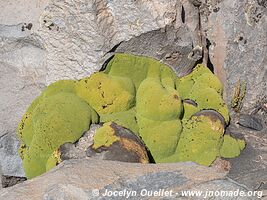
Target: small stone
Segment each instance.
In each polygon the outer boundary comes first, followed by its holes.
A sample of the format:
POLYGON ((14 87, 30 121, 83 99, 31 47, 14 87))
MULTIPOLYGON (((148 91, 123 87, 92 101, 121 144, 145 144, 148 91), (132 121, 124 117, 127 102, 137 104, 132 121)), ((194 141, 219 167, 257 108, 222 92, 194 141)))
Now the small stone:
POLYGON ((60 146, 59 150, 61 155, 60 156, 60 157, 62 161, 71 159, 86 158, 86 151, 93 143, 93 137, 97 129, 101 127, 101 125, 97 124, 91 124, 90 129, 84 133, 82 137, 75 143, 74 144, 70 143, 66 143, 60 146))
POLYGON ((225 128, 226 124, 224 117, 218 112, 214 110, 202 110, 198 112, 193 115, 194 116, 208 116, 211 120, 215 121, 218 120, 220 121, 223 128, 225 128))
POLYGON ((241 114, 239 117, 239 119, 238 124, 242 126, 253 130, 260 131, 263 129, 262 123, 260 119, 259 119, 254 116, 253 116, 246 114, 241 114))
POLYGON ((137 163, 149 163, 149 159, 147 153, 145 145, 139 137, 129 130, 112 122, 113 123, 105 123, 102 128, 98 129, 99 131, 96 132, 94 139, 94 144, 88 148, 86 153, 88 157, 96 157, 105 160, 110 160, 126 162, 137 163))

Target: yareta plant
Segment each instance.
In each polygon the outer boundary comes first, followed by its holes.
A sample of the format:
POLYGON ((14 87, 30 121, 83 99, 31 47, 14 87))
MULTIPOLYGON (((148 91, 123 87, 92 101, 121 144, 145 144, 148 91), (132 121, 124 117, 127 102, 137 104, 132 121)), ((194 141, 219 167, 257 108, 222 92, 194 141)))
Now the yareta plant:
MULTIPOLYGON (((108 64, 105 70, 94 74, 78 81, 62 80, 54 83, 47 87, 38 98, 34 100, 22 118, 18 128, 18 135, 21 141, 20 154, 23 161, 23 167, 28 178, 32 178, 45 172, 60 163, 60 156, 59 147, 66 142, 75 143, 89 128, 91 123, 106 122, 113 122, 129 129, 142 139, 156 163, 171 162, 192 161, 209 167, 217 157, 229 158, 238 156, 245 145, 244 140, 236 139, 224 134, 226 126, 229 122, 229 113, 227 107, 222 98, 223 88, 218 78, 206 67, 198 64, 189 75, 179 78, 175 74, 171 68, 151 58, 126 54, 115 54, 108 64)), ((120 140, 113 134, 105 124, 105 128, 99 129, 95 134, 94 147, 106 146, 120 140)))

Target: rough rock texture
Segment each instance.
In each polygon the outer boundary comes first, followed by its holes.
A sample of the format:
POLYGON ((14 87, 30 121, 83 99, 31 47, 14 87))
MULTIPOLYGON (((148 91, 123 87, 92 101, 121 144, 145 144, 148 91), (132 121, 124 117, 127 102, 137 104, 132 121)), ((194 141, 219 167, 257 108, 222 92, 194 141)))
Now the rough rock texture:
MULTIPOLYGON (((225 173, 216 171, 216 169, 197 165, 189 162, 172 164, 151 165, 123 163, 110 161, 104 161, 89 159, 84 160, 70 160, 61 164, 50 172, 34 179, 17 185, 11 188, 4 189, 0 190, 0 198, 5 200, 40 199, 73 199, 77 200, 98 199, 125 199, 125 197, 104 197, 105 189, 109 190, 116 191, 125 189, 129 191, 137 191, 137 195, 129 199, 149 199, 149 197, 140 197, 139 193, 144 189, 151 191, 159 191, 159 189, 164 189, 167 191, 173 190, 173 197, 160 197, 155 199, 184 199, 179 192, 183 190, 209 188, 209 190, 214 190, 218 189, 225 190, 241 190, 246 191, 245 187, 239 185, 235 182, 225 179, 225 173), (99 196, 95 196, 99 192, 99 196)), ((229 199, 257 199, 250 197, 237 197, 229 199)), ((210 197, 209 199, 214 199, 214 197, 210 197)))
POLYGON ((243 114, 239 116, 239 119, 238 124, 242 126, 253 130, 260 131, 264 128, 263 127, 261 120, 257 118, 254 116, 246 114, 243 114))
POLYGON ((60 146, 61 158, 64 162, 64 160, 75 159, 80 159, 85 158, 87 157, 86 152, 89 146, 91 146, 93 143, 93 137, 97 129, 98 129, 102 126, 98 124, 91 124, 90 129, 84 133, 82 137, 75 143, 74 144, 70 143, 66 143, 60 146))
POLYGON ((14 136, 9 134, 7 134, 0 138, 0 166, 4 175, 13 176, 25 176, 22 166, 22 162, 20 157, 19 156, 17 151, 19 147, 19 143, 18 139, 14 136))
MULTIPOLYGON (((231 164, 231 168, 228 175, 230 177, 234 180, 240 183, 244 184, 251 189, 267 190, 267 167, 266 169, 267 164, 266 159, 267 161, 267 148, 266 150, 267 142, 267 126, 265 125, 263 131, 254 131, 250 129, 239 126, 234 123, 227 128, 226 132, 229 133, 235 137, 245 138, 247 144, 246 147, 239 157, 232 159, 228 159, 231 164)), ((265 122, 266 124, 266 117, 265 122)))
POLYGON ((147 149, 144 143, 139 136, 138 136, 130 130, 119 125, 113 122, 108 122, 103 124, 101 128, 97 130, 94 136, 94 144, 87 149, 86 154, 89 157, 94 157, 99 158, 105 160, 109 160, 125 162, 136 163, 141 163, 146 164, 150 162, 147 149))
POLYGON ((237 0, 216 0, 214 1, 204 1, 200 8, 202 23, 208 39, 210 43, 209 50, 209 56, 214 68, 215 73, 220 77, 225 86, 226 96, 226 100, 230 102, 235 87, 239 79, 247 83, 247 88, 244 100, 244 109, 251 109, 256 103, 259 100, 266 96, 267 86, 266 82, 267 78, 267 60, 266 56, 267 46, 266 47, 267 39, 266 35, 267 29, 267 9, 265 4, 255 0, 246 0, 241 2, 237 0))
POLYGON ((1 185, 0 187, 7 188, 5 187, 10 187, 17 184, 22 182, 28 179, 24 178, 26 177, 22 177, 8 176, 2 176, 2 183, 0 183, 1 185))
POLYGON ((114 136, 118 138, 119 141, 114 142, 108 146, 101 145, 100 147, 94 148, 94 141, 93 139, 99 128, 104 126, 97 124, 92 124, 87 132, 74 144, 70 143, 66 143, 60 146, 59 150, 60 152, 60 157, 62 161, 72 159, 85 159, 89 157, 92 157, 96 159, 109 160, 126 162, 139 163, 148 163, 149 159, 147 155, 146 147, 139 137, 135 135, 132 131, 116 124, 112 123, 113 124, 109 125, 114 131, 114 136), (130 144, 130 146, 126 146, 130 144))
POLYGON ((67 0, 63 1, 59 0, 54 0, 46 8, 40 19, 41 29, 37 32, 41 37, 46 47, 47 55, 47 65, 49 73, 46 78, 48 84, 63 77, 70 78, 82 78, 100 69, 101 64, 106 60, 105 54, 114 48, 118 44, 123 41, 147 32, 163 28, 176 22, 177 26, 181 26, 181 18, 179 17, 181 12, 181 2, 173 0, 134 1, 130 0, 123 1, 119 0, 107 1, 109 0, 88 1, 84 0, 78 1, 67 0))

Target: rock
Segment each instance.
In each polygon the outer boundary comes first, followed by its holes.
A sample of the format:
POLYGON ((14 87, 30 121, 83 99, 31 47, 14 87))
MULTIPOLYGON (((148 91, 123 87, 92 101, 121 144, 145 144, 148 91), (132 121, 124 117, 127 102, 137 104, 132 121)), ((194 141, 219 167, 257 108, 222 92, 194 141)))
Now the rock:
POLYGON ((2 170, 3 175, 11 176, 24 177, 26 176, 22 167, 22 163, 21 159, 18 154, 19 143, 18 139, 14 136, 9 134, 6 134, 0 138, 0 167, 2 170))
POLYGON ((150 163, 146 147, 144 143, 139 136, 135 135, 132 131, 116 124, 117 123, 110 122, 104 124, 101 128, 97 130, 94 136, 94 141, 93 145, 89 146, 85 154, 89 157, 98 157, 104 160, 110 160, 126 162, 137 163, 150 163))
POLYGON ((238 181, 240 183, 244 184, 250 189, 255 190, 259 189, 260 190, 267 190, 267 176, 266 165, 264 162, 264 158, 265 160, 267 156, 266 152, 264 155, 258 148, 255 148, 250 144, 249 143, 239 157, 232 159, 228 159, 230 162, 232 167, 231 168, 228 176, 234 180, 238 181))
POLYGON ((20 177, 10 176, 2 176, 2 187, 4 188, 13 186, 26 180, 28 180, 24 177, 20 177))
POLYGON ((40 19, 41 27, 36 33, 41 36, 43 42, 45 43, 47 55, 47 65, 49 73, 46 76, 47 84, 63 78, 82 78, 91 74, 99 69, 108 56, 107 53, 113 50, 120 42, 129 40, 134 37, 152 31, 164 28, 175 23, 177 28, 183 24, 181 18, 175 16, 180 16, 181 10, 181 2, 174 0, 167 1, 158 0, 148 1, 116 0, 110 1, 106 0, 92 1, 80 0, 82 1, 63 0, 65 1, 52 1, 46 8, 40 19), (61 74, 64 70, 64 75, 61 74))
POLYGON ((0 100, 0 165, 2 166, 4 175, 17 176, 25 176, 21 165, 21 161, 17 152, 19 144, 14 135, 17 126, 23 114, 28 106, 44 87, 45 83, 46 66, 45 65, 45 53, 37 39, 30 36, 30 32, 28 29, 23 32, 22 33, 20 25, 0 25, 0 39, 1 43, 0 58, 1 61, 0 66, 0 93, 2 94, 0 100))
MULTIPOLYGON (((140 197, 141 191, 160 191, 158 190, 172 191, 173 196, 157 197, 157 199, 184 199, 179 192, 186 190, 199 189, 206 191, 207 187, 209 191, 224 190, 237 190, 248 191, 245 187, 241 186, 237 183, 225 178, 226 173, 217 171, 215 168, 210 168, 202 166, 189 162, 185 163, 167 164, 162 164, 158 165, 152 164, 139 164, 107 161, 92 159, 73 160, 65 161, 49 172, 30 181, 26 181, 11 188, 4 189, 0 190, 0 195, 1 199, 9 200, 36 199, 75 199, 79 200, 94 199, 125 199, 126 197, 121 197, 117 196, 107 197, 103 196, 106 191, 136 191, 136 196, 131 196, 131 199, 152 199, 148 196, 140 197)), ((230 199, 255 199, 251 197, 233 197, 230 199)), ((214 199, 214 197, 210 197, 206 199, 214 199)))
POLYGON ((209 56, 215 72, 224 84, 225 98, 230 106, 231 99, 238 80, 247 84, 247 88, 243 102, 243 109, 245 110, 253 107, 257 100, 266 96, 267 87, 266 83, 267 75, 267 62, 266 57, 267 45, 266 47, 267 39, 266 33, 267 31, 267 12, 264 1, 258 1, 254 0, 250 1, 226 0, 221 1, 217 0, 215 1, 209 1, 200 6, 201 22, 207 38, 210 44, 209 47, 209 56))
POLYGON ((2 188, 2 176, 3 178, 1 167, 0 168, 0 191, 2 188))
POLYGON ((101 125, 97 124, 91 124, 90 129, 86 132, 83 135, 77 142, 73 144, 71 143, 66 143, 60 146, 59 150, 61 155, 61 157, 60 155, 62 161, 72 159, 78 159, 85 158, 87 157, 86 152, 90 145, 91 146, 93 143, 93 137, 97 129, 101 127, 101 125))
POLYGON ((267 140, 266 128, 261 131, 256 131, 254 130, 241 128, 232 124, 226 128, 226 133, 229 133, 235 137, 240 138, 245 138, 246 142, 246 148, 241 152, 240 156, 230 159, 226 159, 231 163, 231 167, 228 176, 232 179, 242 184, 246 185, 249 189, 254 190, 267 190, 267 177, 266 164, 267 154, 266 150, 267 140))
POLYGON ((261 131, 263 128, 261 121, 261 120, 253 116, 246 114, 241 114, 239 117, 239 119, 238 124, 244 127, 252 129, 257 131, 261 131))
POLYGON ((153 57, 170 66, 171 66, 179 77, 189 74, 192 70, 196 62, 202 58, 202 49, 200 46, 196 46, 193 50, 193 45, 202 45, 200 44, 194 44, 196 39, 192 37, 192 33, 186 24, 177 28, 173 27, 169 27, 145 33, 137 37, 132 38, 131 40, 122 42, 116 49, 115 52, 123 52, 151 57, 153 57))
POLYGON ((0 15, 0 22, 1 24, 10 25, 15 25, 19 23, 27 23, 27 24, 31 23, 32 25, 32 29, 37 29, 39 24, 39 17, 42 12, 49 1, 47 0, 38 1, 32 0, 22 0, 15 2, 11 0, 7 0, 5 1, 1 1, 0 3, 0 7, 2 11, 0 15), (15 12, 10 12, 10 11, 14 11, 15 12))
MULTIPOLYGON (((4 62, 11 62, 8 64, 0 63, 0 83, 1 85, 0 90, 1 94, 5 94, 0 99, 0 137, 7 133, 14 133, 19 122, 23 114, 28 106, 33 100, 40 92, 43 87, 43 79, 35 73, 41 73, 38 70, 37 65, 42 72, 42 66, 38 62, 34 63, 34 61, 30 59, 27 62, 27 56, 40 57, 41 55, 33 51, 29 51, 31 47, 27 47, 28 50, 24 49, 24 50, 29 52, 23 55, 23 49, 17 47, 17 51, 14 46, 13 49, 9 50, 13 53, 8 52, 5 54, 0 54, 0 59, 4 62), (21 62, 21 58, 25 58, 25 63, 21 62), (17 67, 13 65, 12 62, 17 63, 17 67)), ((31 44, 24 44, 29 46, 31 44)))
POLYGON ((91 157, 99 159, 108 160, 127 162, 139 163, 148 163, 149 160, 145 146, 141 139, 128 129, 113 123, 105 127, 110 127, 114 131, 114 135, 120 139, 116 141, 109 146, 99 146, 95 147, 94 139, 94 136, 102 125, 92 124, 89 131, 88 131, 81 137, 79 141, 74 144, 68 143, 61 145, 60 149, 61 159, 62 161, 71 159, 86 158, 91 157))
POLYGON ((88 148, 90 146, 93 144, 93 137, 95 133, 101 126, 100 124, 91 124, 90 128, 79 140, 75 145, 77 148, 85 152, 88 148))

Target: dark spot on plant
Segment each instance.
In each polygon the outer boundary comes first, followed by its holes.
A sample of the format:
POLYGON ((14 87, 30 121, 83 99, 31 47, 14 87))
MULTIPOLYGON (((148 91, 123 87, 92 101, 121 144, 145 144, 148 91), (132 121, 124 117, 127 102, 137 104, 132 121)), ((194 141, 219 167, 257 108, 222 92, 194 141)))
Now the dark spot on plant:
POLYGON ((178 101, 179 98, 175 93, 174 98, 175 99, 177 99, 178 101))

